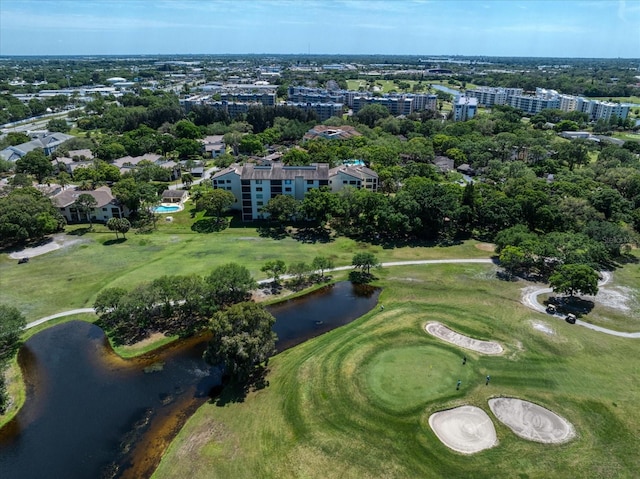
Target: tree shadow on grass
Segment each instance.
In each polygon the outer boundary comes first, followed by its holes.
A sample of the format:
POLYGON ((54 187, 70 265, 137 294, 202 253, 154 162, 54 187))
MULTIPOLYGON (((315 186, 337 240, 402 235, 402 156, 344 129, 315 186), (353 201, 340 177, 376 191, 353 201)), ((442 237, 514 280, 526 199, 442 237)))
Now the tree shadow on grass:
POLYGON ((217 406, 222 407, 231 403, 243 403, 248 394, 265 388, 269 386, 269 382, 266 377, 270 370, 267 366, 259 366, 252 374, 246 382, 237 382, 229 381, 228 377, 223 379, 222 385, 215 388, 212 392, 212 397, 211 402, 217 406))
POLYGON ((67 235, 72 236, 82 236, 92 231, 92 228, 86 227, 78 227, 80 228, 75 228, 75 229, 66 233, 67 235))
POLYGON ((550 297, 547 303, 555 305, 558 311, 563 314, 573 313, 579 316, 585 315, 591 312, 595 305, 593 301, 587 300, 574 296, 553 296, 555 297, 550 297))
POLYGON ((262 225, 255 228, 260 237, 264 237, 276 240, 281 240, 287 237, 288 235, 285 229, 280 226, 276 226, 262 225))
POLYGON ((128 238, 116 238, 118 239, 113 239, 107 240, 102 243, 104 246, 108 246, 118 244, 120 244, 128 240, 126 239, 128 238))
POLYGON ((296 233, 294 233, 292 237, 298 241, 305 243, 315 244, 316 243, 328 243, 334 241, 331 235, 331 231, 330 229, 320 225, 321 226, 309 227, 303 227, 298 229, 296 233))
POLYGON ((228 227, 228 222, 225 218, 221 219, 217 218, 204 218, 197 221, 191 226, 191 230, 200 233, 209 233, 222 231, 228 227))

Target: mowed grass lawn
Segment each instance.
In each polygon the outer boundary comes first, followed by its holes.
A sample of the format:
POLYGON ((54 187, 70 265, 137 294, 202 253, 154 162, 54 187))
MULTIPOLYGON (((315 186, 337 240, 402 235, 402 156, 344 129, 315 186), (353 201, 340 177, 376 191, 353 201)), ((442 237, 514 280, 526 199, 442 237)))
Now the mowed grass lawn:
MULTIPOLYGON (((144 281, 150 281, 163 275, 206 274, 219 265, 233 261, 246 266, 258 280, 267 276, 259 270, 267 260, 282 259, 288 264, 297 261, 311 262, 318 255, 330 257, 337 266, 350 264, 354 252, 371 251, 382 261, 468 257, 488 257, 491 253, 477 249, 473 241, 451 247, 419 247, 385 248, 340 237, 330 242, 303 243, 292 238, 274 239, 259 234, 255 224, 246 224, 211 233, 197 233, 191 230, 190 206, 183 211, 173 215, 174 223, 167 223, 161 218, 158 231, 150 234, 135 234, 132 230, 124 242, 115 242, 115 234, 110 232, 102 225, 94 225, 94 231, 70 237, 81 241, 74 245, 32 258, 29 263, 20 265, 6 254, 0 254, 0 302, 15 306, 22 311, 28 321, 70 309, 92 306, 97 294, 104 288, 117 286, 130 288, 144 281)), ((79 227, 70 225, 66 230, 73 233, 79 227)))
POLYGON ((169 448, 153 478, 158 479, 179 477, 200 478, 508 478, 637 478, 640 467, 640 407, 638 340, 609 337, 529 310, 519 303, 521 282, 508 283, 495 279, 495 267, 488 265, 431 265, 389 268, 379 271, 383 309, 377 308, 356 321, 272 358, 267 388, 249 394, 245 401, 203 405, 190 419, 169 448), (488 398, 505 395, 522 398, 546 406, 570 421, 576 429, 577 437, 564 445, 547 445, 522 440, 494 418, 487 405, 488 398), (432 412, 465 404, 475 405, 485 410, 494 421, 499 441, 497 447, 469 456, 458 454, 441 444, 427 422, 432 412), (481 339, 499 341, 506 350, 502 356, 481 356, 441 341, 423 332, 426 322, 437 320, 462 333, 481 339), (538 322, 553 330, 551 335, 532 327, 538 322), (487 373, 492 377, 489 387, 483 383, 487 373), (462 379, 462 387, 456 392, 456 380, 462 379), (462 355, 468 356, 467 365, 462 366, 462 355))

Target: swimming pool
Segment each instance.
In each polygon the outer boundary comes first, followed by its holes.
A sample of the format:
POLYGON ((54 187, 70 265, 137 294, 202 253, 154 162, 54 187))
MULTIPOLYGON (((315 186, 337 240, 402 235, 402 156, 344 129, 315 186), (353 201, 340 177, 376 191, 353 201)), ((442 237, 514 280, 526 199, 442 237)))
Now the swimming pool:
POLYGON ((156 207, 152 210, 156 213, 167 213, 176 212, 180 210, 180 206, 169 206, 161 205, 156 207))

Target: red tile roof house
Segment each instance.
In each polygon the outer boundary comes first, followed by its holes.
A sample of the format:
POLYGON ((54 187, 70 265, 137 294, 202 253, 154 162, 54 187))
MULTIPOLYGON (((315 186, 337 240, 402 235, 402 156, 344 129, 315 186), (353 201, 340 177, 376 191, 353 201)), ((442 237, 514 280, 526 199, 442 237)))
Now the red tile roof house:
POLYGON ((122 218, 128 216, 129 212, 127 208, 119 203, 113 195, 109 187, 105 186, 93 190, 83 190, 71 188, 65 190, 52 197, 53 204, 58 208, 68 223, 76 223, 86 221, 87 219, 85 214, 77 210, 73 205, 81 194, 88 194, 96 198, 97 204, 91 211, 91 221, 104 223, 112 217, 122 218))

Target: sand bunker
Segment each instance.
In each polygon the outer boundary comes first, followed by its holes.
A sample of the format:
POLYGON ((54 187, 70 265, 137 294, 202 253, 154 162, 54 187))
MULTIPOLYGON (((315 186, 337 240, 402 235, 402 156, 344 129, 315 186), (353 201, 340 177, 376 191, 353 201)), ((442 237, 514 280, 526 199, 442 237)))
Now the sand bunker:
POLYGON ((494 415, 517 435, 528 440, 544 443, 565 443, 575 436, 574 428, 568 421, 549 410, 533 403, 515 398, 496 398, 488 400, 489 406, 494 415))
POLYGON ((472 350, 483 354, 492 355, 502 354, 503 350, 502 346, 496 342, 478 340, 458 333, 437 322, 431 322, 426 325, 425 330, 430 334, 438 338, 466 349, 472 350))
POLYGON ((489 416, 481 409, 474 406, 462 406, 454 409, 434 413, 429 418, 429 424, 436 435, 447 447, 464 454, 472 454, 497 445, 497 438, 494 426, 489 416))

